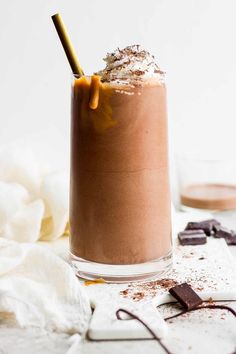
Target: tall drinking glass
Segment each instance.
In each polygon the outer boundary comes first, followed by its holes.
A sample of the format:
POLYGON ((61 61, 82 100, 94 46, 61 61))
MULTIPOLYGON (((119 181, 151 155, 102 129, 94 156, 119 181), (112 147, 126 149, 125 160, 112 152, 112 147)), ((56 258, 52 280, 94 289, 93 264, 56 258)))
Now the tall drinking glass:
POLYGON ((71 229, 70 246, 72 263, 76 268, 80 276, 89 279, 103 278, 108 281, 119 282, 150 278, 155 275, 162 275, 170 268, 172 262, 171 237, 170 195, 168 169, 167 116, 166 107, 166 85, 151 79, 138 86, 96 82, 94 86, 93 77, 84 77, 79 78, 73 77, 72 90, 71 153, 70 225, 71 229), (97 108, 91 108, 93 102, 97 102, 97 108))

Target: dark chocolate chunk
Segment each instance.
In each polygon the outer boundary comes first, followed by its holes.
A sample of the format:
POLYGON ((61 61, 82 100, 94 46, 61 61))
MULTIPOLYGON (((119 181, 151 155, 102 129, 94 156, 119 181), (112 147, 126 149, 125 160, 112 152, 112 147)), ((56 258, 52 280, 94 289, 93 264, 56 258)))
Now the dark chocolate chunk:
POLYGON ((186 283, 184 283, 179 285, 178 285, 169 289, 170 294, 179 301, 182 305, 182 306, 188 310, 190 310, 197 307, 197 306, 201 305, 203 301, 196 293, 191 287, 191 286, 186 283))
POLYGON ((228 245, 235 245, 236 247, 236 235, 234 235, 230 238, 225 238, 225 242, 226 241, 228 245))
POLYGON ((208 219, 210 220, 206 220, 198 222, 189 222, 186 227, 185 230, 199 230, 199 229, 204 231, 205 232, 207 236, 209 236, 211 235, 213 231, 213 227, 217 225, 220 225, 220 222, 214 219, 208 219))
POLYGON ((220 225, 216 225, 214 226, 215 234, 214 232, 214 237, 219 238, 223 238, 227 239, 228 238, 232 238, 232 237, 234 233, 233 231, 227 228, 220 225))
POLYGON ((179 241, 181 245, 199 245, 204 244, 208 241, 207 240, 206 236, 203 230, 184 230, 186 231, 179 232, 178 235, 179 241))

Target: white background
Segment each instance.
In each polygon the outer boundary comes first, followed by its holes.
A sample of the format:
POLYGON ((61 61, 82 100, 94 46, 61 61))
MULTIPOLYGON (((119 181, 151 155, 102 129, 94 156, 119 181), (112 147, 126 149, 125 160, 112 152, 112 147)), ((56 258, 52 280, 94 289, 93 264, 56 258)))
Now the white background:
POLYGON ((142 44, 155 55, 159 64, 168 74, 171 157, 177 152, 183 150, 205 152, 210 149, 217 152, 223 149, 227 153, 236 149, 236 99, 236 2, 232 0, 87 0, 0 0, 0 142, 4 143, 29 133, 34 133, 52 127, 61 132, 65 138, 65 146, 68 146, 70 117, 70 69, 58 39, 50 17, 54 12, 60 12, 64 18, 85 72, 89 74, 103 66, 102 59, 108 51, 134 43, 142 44))

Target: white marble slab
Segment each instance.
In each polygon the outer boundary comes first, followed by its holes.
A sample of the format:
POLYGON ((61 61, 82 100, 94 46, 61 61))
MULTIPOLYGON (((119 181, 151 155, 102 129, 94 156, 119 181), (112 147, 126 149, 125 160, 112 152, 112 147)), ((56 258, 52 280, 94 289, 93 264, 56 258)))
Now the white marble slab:
POLYGON ((236 263, 229 251, 228 247, 223 239, 217 239, 210 237, 205 245, 193 246, 181 246, 176 243, 174 249, 175 256, 173 270, 166 275, 167 281, 162 285, 158 285, 155 281, 132 284, 95 284, 86 287, 87 292, 94 305, 95 309, 90 325, 89 333, 89 337, 94 340, 127 339, 151 338, 150 333, 139 323, 135 320, 123 321, 117 320, 115 313, 118 308, 128 308, 155 328, 157 336, 162 338, 166 336, 168 332, 166 324, 162 319, 155 307, 174 300, 167 290, 174 285, 166 286, 169 282, 181 283, 188 282, 203 300, 236 300, 236 263), (150 315, 145 314, 146 310, 150 315))

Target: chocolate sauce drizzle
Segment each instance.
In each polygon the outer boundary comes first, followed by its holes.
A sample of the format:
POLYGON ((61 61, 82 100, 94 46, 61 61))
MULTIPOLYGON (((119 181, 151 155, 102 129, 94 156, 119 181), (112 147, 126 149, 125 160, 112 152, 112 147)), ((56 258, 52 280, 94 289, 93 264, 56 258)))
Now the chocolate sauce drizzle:
MULTIPOLYGON (((176 318, 186 313, 198 310, 206 309, 217 309, 226 310, 233 314, 234 317, 236 317, 236 311, 232 308, 228 306, 224 305, 205 304, 191 309, 182 311, 172 316, 170 316, 163 319, 167 321, 171 319, 176 318)), ((160 345, 167 354, 172 354, 166 346, 161 342, 160 338, 156 336, 156 335, 148 325, 141 319, 136 315, 129 311, 121 308, 116 311, 116 316, 118 320, 122 320, 122 319, 120 315, 121 312, 126 314, 130 316, 130 317, 139 321, 149 332, 153 337, 153 338, 157 340, 160 345)), ((164 305, 166 304, 161 304, 164 305)))
POLYGON ((126 314, 130 316, 132 318, 137 320, 150 332, 154 339, 156 339, 160 345, 164 350, 167 354, 171 354, 171 353, 167 348, 161 341, 159 337, 156 336, 156 335, 148 325, 141 319, 136 315, 129 311, 121 308, 116 311, 116 316, 118 320, 122 320, 122 317, 121 319, 120 314, 121 312, 126 314))
POLYGON ((178 317, 186 313, 194 311, 208 308, 209 309, 219 309, 226 310, 230 312, 236 317, 236 311, 230 307, 225 305, 216 305, 210 304, 212 305, 205 305, 193 308, 194 309, 186 310, 182 311, 172 316, 166 318, 163 320, 167 321, 174 318, 178 317))

